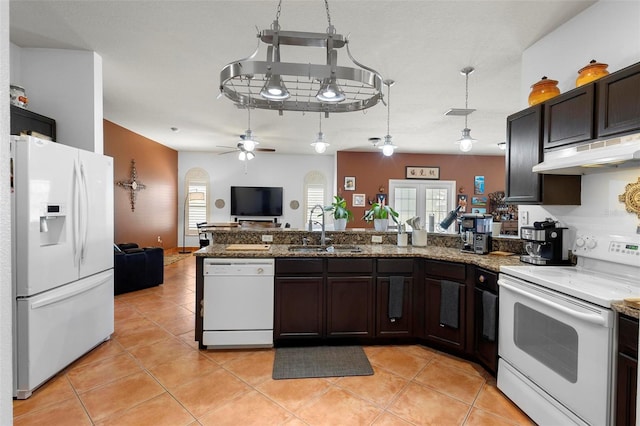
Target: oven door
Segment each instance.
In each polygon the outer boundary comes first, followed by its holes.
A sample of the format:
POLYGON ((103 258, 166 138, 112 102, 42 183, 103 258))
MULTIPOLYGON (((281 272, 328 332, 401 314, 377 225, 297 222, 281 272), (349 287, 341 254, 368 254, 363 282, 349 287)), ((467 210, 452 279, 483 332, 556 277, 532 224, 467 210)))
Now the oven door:
MULTIPOLYGON (((499 281, 500 291, 499 320, 499 356, 519 372, 528 381, 539 388, 588 424, 610 425, 610 415, 613 330, 614 316, 611 310, 590 304, 501 273, 499 281)), ((520 395, 511 398, 515 401, 526 396, 520 395)))

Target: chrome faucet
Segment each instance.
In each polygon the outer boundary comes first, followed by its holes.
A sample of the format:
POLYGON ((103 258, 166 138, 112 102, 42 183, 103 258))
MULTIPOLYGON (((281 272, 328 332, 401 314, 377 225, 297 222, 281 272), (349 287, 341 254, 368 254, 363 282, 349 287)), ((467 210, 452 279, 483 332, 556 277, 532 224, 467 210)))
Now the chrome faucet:
POLYGON ((321 229, 321 240, 320 242, 321 246, 325 246, 326 242, 325 231, 325 213, 324 206, 317 204, 312 209, 309 216, 308 230, 311 232, 313 227, 313 220, 312 218, 316 208, 320 208, 321 214, 322 212, 321 229))

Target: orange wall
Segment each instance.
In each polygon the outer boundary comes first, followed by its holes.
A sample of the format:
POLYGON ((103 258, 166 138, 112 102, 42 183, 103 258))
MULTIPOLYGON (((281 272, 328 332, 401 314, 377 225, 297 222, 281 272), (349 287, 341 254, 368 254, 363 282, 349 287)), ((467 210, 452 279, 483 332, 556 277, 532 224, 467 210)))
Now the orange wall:
MULTIPOLYGON (((414 154, 395 153, 392 157, 384 157, 380 153, 340 151, 337 154, 337 193, 345 198, 349 207, 353 211, 355 220, 349 223, 349 227, 373 227, 360 219, 368 207, 352 207, 352 193, 366 194, 367 199, 374 199, 380 187, 384 187, 384 193, 388 193, 388 179, 405 179, 405 166, 415 166, 440 167, 440 180, 456 180, 458 193, 468 195, 468 207, 474 194, 474 176, 485 176, 485 190, 483 196, 496 191, 505 191, 505 161, 504 156, 446 155, 414 154), (354 191, 344 191, 344 180, 346 176, 355 177, 356 184, 354 191)), ((469 206, 466 211, 470 212, 469 206)))
POLYGON ((104 154, 114 158, 114 223, 115 231, 114 239, 115 243, 132 242, 138 243, 141 247, 150 246, 161 246, 168 249, 177 247, 177 212, 178 152, 104 119, 104 154), (144 184, 146 188, 137 192, 135 211, 131 211, 130 191, 115 184, 120 181, 129 181, 131 177, 131 159, 135 160, 138 182, 144 184), (157 242, 159 235, 163 243, 157 242))

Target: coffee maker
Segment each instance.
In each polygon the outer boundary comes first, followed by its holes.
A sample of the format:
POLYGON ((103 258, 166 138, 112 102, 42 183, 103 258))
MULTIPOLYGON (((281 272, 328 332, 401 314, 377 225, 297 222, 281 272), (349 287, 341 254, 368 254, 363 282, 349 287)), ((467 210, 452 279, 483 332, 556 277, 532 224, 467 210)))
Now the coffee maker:
POLYGON ((535 222, 533 226, 523 226, 521 229, 521 239, 525 241, 525 249, 528 255, 521 255, 520 261, 536 265, 566 265, 571 264, 568 253, 569 253, 568 240, 567 234, 568 228, 558 227, 554 221, 549 220, 541 222, 535 222))
POLYGON ((460 251, 465 252, 479 254, 488 254, 491 250, 491 238, 493 218, 491 214, 470 213, 461 215, 460 232, 463 245, 460 251))

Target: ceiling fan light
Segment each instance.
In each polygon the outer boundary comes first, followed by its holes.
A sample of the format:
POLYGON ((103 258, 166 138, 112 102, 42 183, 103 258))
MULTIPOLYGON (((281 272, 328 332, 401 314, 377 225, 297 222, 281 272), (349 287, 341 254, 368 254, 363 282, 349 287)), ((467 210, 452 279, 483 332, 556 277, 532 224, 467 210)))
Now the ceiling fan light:
POLYGON ((255 148, 256 144, 255 140, 254 142, 251 138, 245 138, 245 140, 243 142, 244 149, 249 152, 253 151, 255 148))
POLYGON ((245 161, 247 157, 247 155, 245 151, 240 151, 238 157, 239 160, 241 161, 245 161))
POLYGON ((246 156, 247 161, 249 161, 253 159, 254 157, 255 159, 255 154, 252 152, 248 152, 247 151, 246 156))
POLYGON ((325 79, 322 84, 315 98, 321 102, 336 103, 344 101, 346 98, 345 94, 337 84, 334 79, 329 80, 325 79))
POLYGON ((268 100, 280 101, 285 100, 291 96, 285 85, 280 75, 272 74, 267 81, 261 91, 260 94, 262 97, 268 100))

